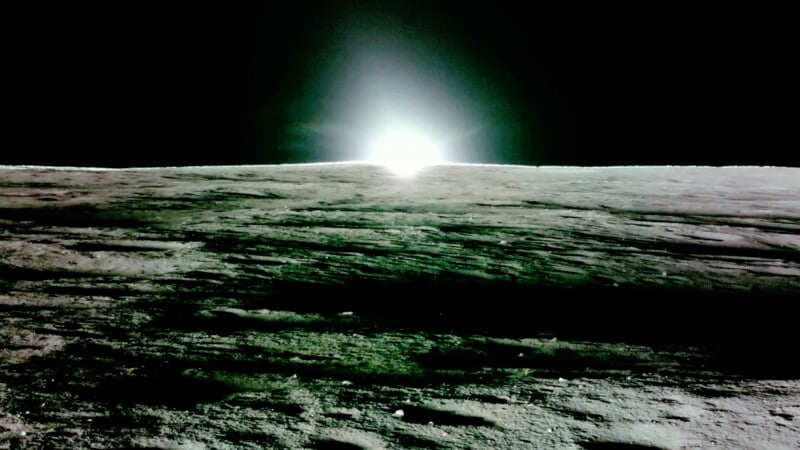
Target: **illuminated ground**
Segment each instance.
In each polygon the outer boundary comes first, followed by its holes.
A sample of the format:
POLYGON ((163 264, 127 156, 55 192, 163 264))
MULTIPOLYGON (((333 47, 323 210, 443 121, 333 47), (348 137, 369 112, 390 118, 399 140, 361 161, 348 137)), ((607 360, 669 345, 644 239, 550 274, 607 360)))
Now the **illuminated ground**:
POLYGON ((797 360, 796 306, 800 285, 800 169, 741 167, 544 168, 460 165, 433 167, 410 179, 362 164, 103 171, 5 168, 0 174, 0 448, 584 448, 797 448, 800 444, 800 364, 797 360))

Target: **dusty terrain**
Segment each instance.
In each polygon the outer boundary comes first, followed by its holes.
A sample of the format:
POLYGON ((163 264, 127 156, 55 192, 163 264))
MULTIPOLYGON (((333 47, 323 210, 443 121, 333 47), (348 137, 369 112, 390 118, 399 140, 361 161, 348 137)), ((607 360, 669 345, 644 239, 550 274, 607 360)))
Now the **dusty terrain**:
POLYGON ((671 449, 686 448, 792 449, 800 447, 800 368, 796 319, 800 285, 800 169, 744 167, 537 168, 500 166, 447 166, 434 168, 412 179, 395 178, 377 167, 354 164, 107 170, 0 167, 0 448, 138 448, 163 449, 292 448, 332 449, 457 448, 671 449))

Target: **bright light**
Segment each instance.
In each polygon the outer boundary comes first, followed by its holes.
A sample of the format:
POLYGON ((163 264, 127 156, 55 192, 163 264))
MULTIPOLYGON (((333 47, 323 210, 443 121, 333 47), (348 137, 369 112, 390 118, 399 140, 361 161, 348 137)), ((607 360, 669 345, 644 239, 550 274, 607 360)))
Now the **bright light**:
POLYGON ((409 177, 414 175, 427 166, 435 165, 444 162, 442 145, 436 140, 417 130, 406 128, 393 128, 377 134, 370 143, 367 153, 367 161, 382 165, 399 176, 409 177))
POLYGON ((472 55, 453 46, 452 53, 441 45, 439 32, 429 35, 410 30, 404 21, 396 22, 384 14, 361 16, 352 17, 322 42, 311 44, 321 52, 317 58, 304 59, 313 65, 291 70, 319 74, 319 80, 311 81, 303 96, 292 102, 292 111, 283 142, 296 160, 360 161, 382 166, 400 176, 413 176, 426 166, 481 160, 492 154, 489 138, 498 139, 497 144, 506 144, 507 131, 515 132, 517 122, 512 114, 506 114, 505 92, 499 90, 490 73, 475 72, 472 55))

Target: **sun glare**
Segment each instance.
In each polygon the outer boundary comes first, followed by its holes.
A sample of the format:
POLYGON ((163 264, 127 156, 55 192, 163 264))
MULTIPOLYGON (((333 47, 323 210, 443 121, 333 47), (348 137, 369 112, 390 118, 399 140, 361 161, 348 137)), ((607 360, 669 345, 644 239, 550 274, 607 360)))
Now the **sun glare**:
POLYGON ((394 129, 378 134, 370 144, 367 155, 367 161, 382 165, 392 172, 399 176, 410 177, 416 174, 425 167, 442 163, 443 159, 441 144, 434 139, 418 131, 407 129, 394 129))

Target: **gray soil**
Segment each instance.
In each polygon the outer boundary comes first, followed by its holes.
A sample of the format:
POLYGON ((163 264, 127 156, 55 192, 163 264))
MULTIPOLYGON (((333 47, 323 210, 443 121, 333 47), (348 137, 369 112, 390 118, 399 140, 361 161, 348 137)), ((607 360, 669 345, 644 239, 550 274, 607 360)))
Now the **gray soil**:
POLYGON ((744 167, 541 168, 498 166, 441 166, 409 179, 397 178, 376 167, 355 164, 106 170, 0 167, 0 449, 39 448, 245 449, 254 448, 365 449, 668 449, 689 448, 800 449, 800 362, 797 357, 796 306, 800 291, 800 169, 744 167))

